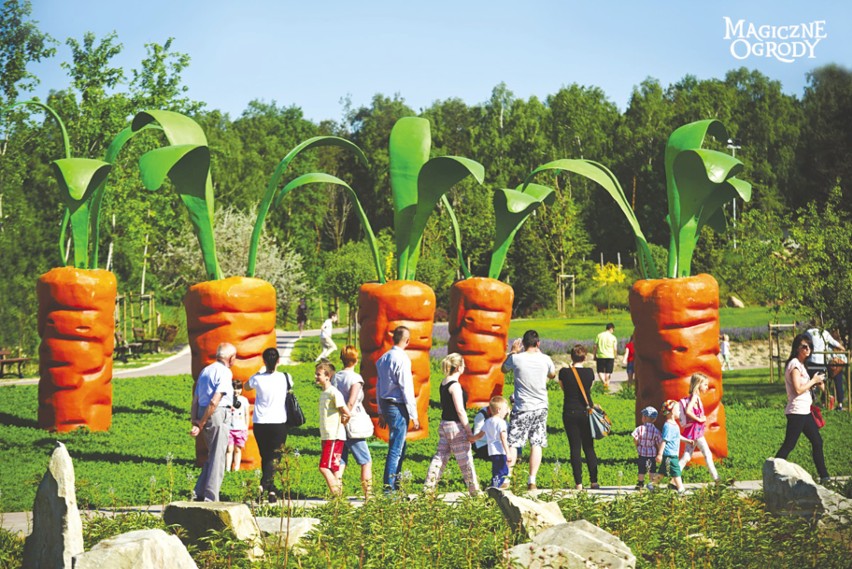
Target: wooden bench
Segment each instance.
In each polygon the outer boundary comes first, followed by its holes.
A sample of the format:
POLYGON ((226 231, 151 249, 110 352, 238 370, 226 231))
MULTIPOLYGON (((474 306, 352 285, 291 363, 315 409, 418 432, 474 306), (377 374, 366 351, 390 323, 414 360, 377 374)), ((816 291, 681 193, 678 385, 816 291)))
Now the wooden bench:
POLYGON ((144 332, 144 328, 133 328, 134 341, 141 344, 141 351, 144 353, 152 353, 159 352, 160 339, 156 338, 146 338, 144 332))
POLYGON ((129 342, 125 341, 121 332, 115 330, 115 343, 113 355, 113 359, 127 363, 129 357, 139 358, 142 350, 142 344, 138 342, 129 342))
POLYGON ((7 373, 7 368, 12 368, 13 366, 17 366, 17 375, 19 378, 23 378, 23 365, 35 361, 34 358, 22 357, 11 357, 11 352, 8 350, 0 350, 0 378, 4 378, 7 373))

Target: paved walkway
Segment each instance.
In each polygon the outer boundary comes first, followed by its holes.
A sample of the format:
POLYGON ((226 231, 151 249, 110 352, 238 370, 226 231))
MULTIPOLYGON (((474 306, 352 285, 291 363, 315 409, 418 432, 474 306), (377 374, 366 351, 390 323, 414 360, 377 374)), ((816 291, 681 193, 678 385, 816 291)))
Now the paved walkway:
MULTIPOLYGON (((528 493, 532 497, 540 496, 544 499, 549 501, 554 494, 561 499, 585 492, 597 498, 608 500, 636 493, 634 486, 604 486, 596 490, 587 489, 582 491, 572 490, 538 490, 528 493)), ((0 526, 10 531, 28 535, 32 528, 32 514, 28 512, 17 512, 13 513, 0 513, 0 526)), ((117 508, 107 508, 81 511, 81 515, 85 518, 91 518, 97 516, 110 516, 119 513, 135 511, 145 512, 155 515, 162 515, 163 505, 158 505, 117 508)), ((762 486, 762 481, 736 481, 731 488, 744 495, 761 490, 762 486)), ((328 502, 321 499, 299 499, 292 502, 292 507, 308 509, 324 505, 328 502)), ((460 492, 451 492, 440 495, 444 502, 453 503, 463 498, 468 493, 460 492)), ((685 484, 689 493, 707 485, 702 483, 685 484)), ((359 497, 348 497, 349 502, 356 507, 363 505, 363 500, 359 497)), ((670 490, 659 490, 659 492, 667 492, 670 490)), ((412 493, 412 498, 419 495, 412 493)))
MULTIPOLYGON (((164 376, 187 375, 191 373, 191 355, 190 348, 186 346, 178 352, 160 361, 141 367, 136 368, 116 369, 113 373, 113 379, 123 378, 142 377, 155 375, 164 376)), ((297 331, 276 330, 277 347, 281 356, 281 365, 294 365, 290 358, 296 343, 300 338, 297 331)), ((40 381, 37 377, 17 380, 0 382, 0 386, 7 385, 35 385, 40 381)), ((319 336, 319 330, 304 330, 302 338, 314 338, 319 336)), ((334 328, 334 334, 342 334, 346 332, 346 328, 334 328)))

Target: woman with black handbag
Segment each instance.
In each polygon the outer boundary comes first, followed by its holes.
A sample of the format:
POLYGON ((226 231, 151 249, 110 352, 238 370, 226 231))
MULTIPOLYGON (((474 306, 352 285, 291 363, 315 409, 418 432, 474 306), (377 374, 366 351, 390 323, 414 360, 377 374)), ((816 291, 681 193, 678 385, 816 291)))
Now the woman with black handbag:
POLYGON ((572 367, 562 368, 559 372, 559 379, 563 392, 563 425, 568 438, 570 450, 570 460, 576 489, 582 489, 582 462, 581 449, 585 455, 592 489, 600 488, 597 479, 597 458, 594 447, 594 440, 591 429, 588 410, 593 405, 588 395, 595 378, 595 372, 590 368, 581 367, 585 361, 587 352, 584 346, 576 344, 571 351, 572 367))
POLYGON ((274 483, 275 463, 279 459, 288 434, 287 423, 286 401, 288 390, 292 389, 292 379, 289 375, 276 371, 280 355, 277 348, 268 348, 261 354, 266 367, 248 380, 247 387, 256 390, 255 406, 253 415, 254 433, 261 458, 261 491, 267 494, 270 503, 277 503, 278 495, 274 483))

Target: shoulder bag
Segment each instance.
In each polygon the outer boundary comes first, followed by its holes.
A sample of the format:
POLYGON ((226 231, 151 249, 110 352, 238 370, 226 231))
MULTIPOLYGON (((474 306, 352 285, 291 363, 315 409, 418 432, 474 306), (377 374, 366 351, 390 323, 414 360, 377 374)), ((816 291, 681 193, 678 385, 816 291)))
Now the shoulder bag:
POLYGON ((304 414, 299 403, 292 390, 293 384, 292 378, 289 373, 285 373, 285 376, 288 383, 288 388, 285 400, 285 408, 287 417, 285 425, 289 428, 295 428, 304 425, 306 421, 304 414))
POLYGON ((576 368, 572 366, 572 371, 585 401, 591 429, 591 432, 594 439, 602 439, 610 434, 612 427, 611 421, 601 407, 596 404, 591 406, 585 390, 576 368))
POLYGON ((374 433, 374 428, 373 423, 363 406, 362 402, 358 402, 352 410, 350 419, 345 426, 347 437, 351 439, 365 439, 371 437, 374 433))

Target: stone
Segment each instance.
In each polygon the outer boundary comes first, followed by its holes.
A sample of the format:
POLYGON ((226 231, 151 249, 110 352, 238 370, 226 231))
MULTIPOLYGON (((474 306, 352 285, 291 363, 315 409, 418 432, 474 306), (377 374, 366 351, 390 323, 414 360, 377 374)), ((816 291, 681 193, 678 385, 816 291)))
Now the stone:
POLYGON ((209 531, 220 532, 225 529, 230 529, 238 540, 249 542, 253 546, 250 550, 250 557, 260 558, 263 554, 260 530, 247 505, 243 503, 225 502, 197 502, 180 501, 169 503, 163 513, 163 520, 168 525, 180 525, 185 531, 185 541, 197 545, 203 549, 207 546, 200 538, 207 536, 209 531))
POLYGON ((547 545, 542 545, 532 542, 517 545, 510 549, 507 554, 512 563, 512 567, 523 569, 529 568, 568 569, 595 569, 597 566, 587 561, 578 555, 557 546, 547 545))
POLYGON ((536 535, 530 543, 520 544, 509 550, 510 557, 521 567, 549 567, 567 569, 581 568, 586 569, 604 568, 621 569, 633 569, 636 565, 636 558, 630 549, 618 538, 585 520, 578 520, 553 526, 536 535))
POLYGON ((496 501, 509 525, 524 536, 529 539, 550 527, 566 522, 564 517, 556 502, 544 502, 537 500, 520 497, 509 491, 504 491, 493 487, 488 489, 488 495, 496 501))
POLYGON ((38 488, 34 502, 32 533, 26 538, 23 556, 23 567, 27 569, 47 569, 72 568, 73 557, 84 552, 82 526, 82 522, 76 500, 74 469, 71 458, 65 446, 58 441, 48 463, 48 468, 38 488))
POLYGON ((816 483, 807 471, 797 464, 778 458, 768 458, 763 465, 763 489, 767 510, 775 514, 802 517, 812 521, 844 521, 842 510, 852 510, 852 501, 816 483))
POLYGON ((311 531, 321 523, 321 519, 304 517, 303 518, 295 517, 289 518, 289 526, 287 518, 275 517, 257 517, 256 521, 263 535, 270 536, 274 538, 280 537, 285 541, 281 544, 289 548, 296 547, 302 537, 311 531))
POLYGON ((745 305, 743 301, 735 296, 732 295, 728 297, 727 306, 733 308, 745 308, 745 305))
POLYGON ((170 569, 197 569, 197 565, 191 557, 183 543, 174 535, 170 535, 160 529, 150 529, 133 531, 110 538, 100 542, 89 551, 74 557, 74 569, 160 569, 166 567, 170 569))

